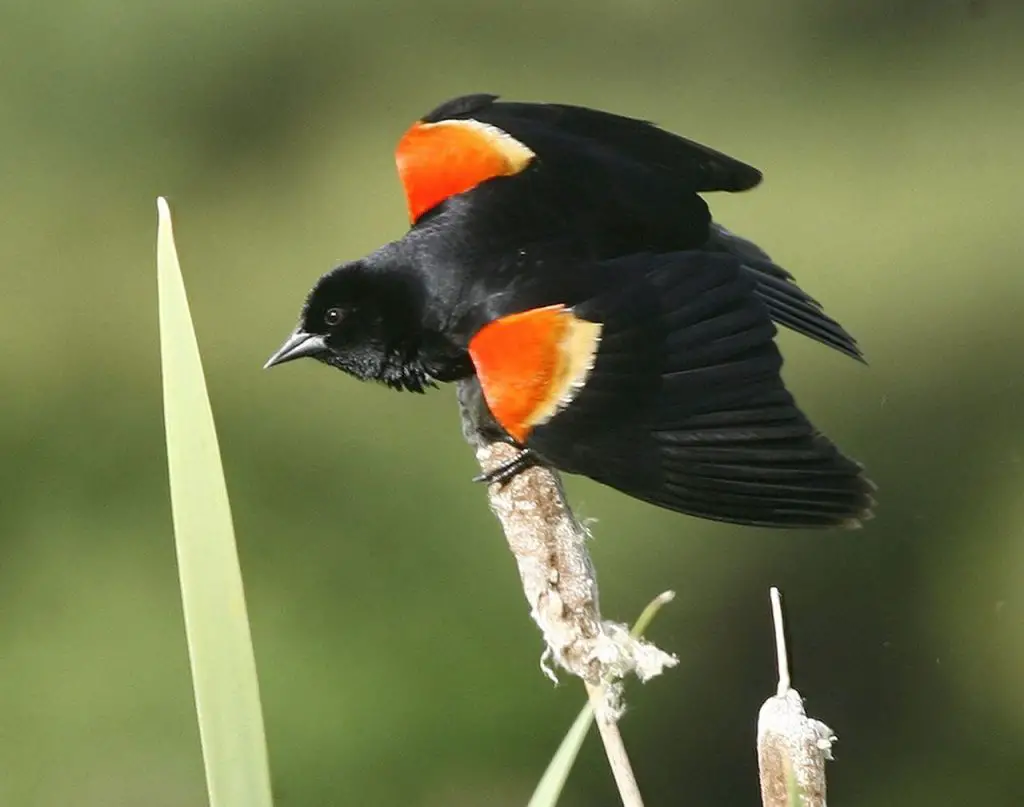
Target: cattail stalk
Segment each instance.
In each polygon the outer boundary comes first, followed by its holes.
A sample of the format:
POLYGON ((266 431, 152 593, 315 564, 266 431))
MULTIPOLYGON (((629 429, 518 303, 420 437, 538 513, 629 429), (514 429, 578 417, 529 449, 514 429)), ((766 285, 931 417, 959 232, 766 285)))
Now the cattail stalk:
POLYGON ((762 705, 758 716, 757 749, 763 807, 826 807, 826 789, 825 762, 832 759, 831 748, 837 737, 827 725, 806 715, 802 697, 792 688, 779 589, 772 587, 771 599, 776 645, 779 682, 776 694, 762 705))
MULTIPOLYGON (((540 667, 554 681, 559 668, 583 679, 594 708, 599 731, 625 807, 642 807, 642 801, 617 724, 623 711, 622 680, 631 674, 647 681, 678 661, 642 638, 632 637, 627 625, 602 619, 596 572, 587 550, 588 533, 567 504, 559 475, 548 467, 534 466, 522 471, 506 483, 488 486, 489 506, 501 524, 517 565, 531 615, 540 629, 545 644, 540 667)), ((466 388, 460 390, 465 433, 485 474, 514 458, 519 449, 504 442, 495 442, 474 430, 468 411, 466 388)))

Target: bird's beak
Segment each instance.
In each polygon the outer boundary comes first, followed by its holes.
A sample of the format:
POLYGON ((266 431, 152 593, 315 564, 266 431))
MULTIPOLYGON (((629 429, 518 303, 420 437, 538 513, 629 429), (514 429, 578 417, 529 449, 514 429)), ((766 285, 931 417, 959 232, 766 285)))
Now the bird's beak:
POLYGON ((322 336, 310 334, 299 328, 288 337, 284 343, 269 359, 264 366, 264 370, 299 358, 315 356, 326 352, 327 348, 322 336))

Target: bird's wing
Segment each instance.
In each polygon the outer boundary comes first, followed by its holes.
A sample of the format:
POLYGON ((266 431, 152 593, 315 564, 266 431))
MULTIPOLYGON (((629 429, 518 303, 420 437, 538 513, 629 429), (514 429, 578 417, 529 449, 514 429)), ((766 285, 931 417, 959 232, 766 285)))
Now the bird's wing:
POLYGON ((615 181, 604 183, 608 189, 620 184, 649 183, 658 202, 665 188, 677 195, 710 191, 743 191, 754 187, 762 180, 759 170, 719 152, 666 131, 649 122, 577 106, 553 104, 498 102, 494 95, 470 95, 447 101, 417 122, 403 135, 396 150, 396 162, 413 223, 450 197, 473 189, 487 180, 518 174, 534 163, 553 169, 560 182, 579 182, 578 193, 591 193, 595 174, 615 181))
POLYGON ((602 284, 570 294, 561 288, 543 305, 502 315, 482 327, 468 343, 485 402, 494 418, 509 435, 561 470, 582 474, 656 505, 710 519, 771 527, 853 526, 870 515, 873 485, 864 477, 860 465, 844 456, 800 411, 780 378, 781 357, 773 341, 775 329, 766 307, 754 292, 754 281, 733 256, 699 252, 615 259, 577 274, 581 283, 611 275, 630 280, 616 285, 602 284))
POLYGON ((732 233, 720 225, 712 223, 707 248, 731 254, 738 258, 756 283, 755 291, 765 304, 773 321, 866 364, 863 353, 854 337, 824 311, 821 304, 801 289, 788 271, 778 265, 756 244, 732 233))

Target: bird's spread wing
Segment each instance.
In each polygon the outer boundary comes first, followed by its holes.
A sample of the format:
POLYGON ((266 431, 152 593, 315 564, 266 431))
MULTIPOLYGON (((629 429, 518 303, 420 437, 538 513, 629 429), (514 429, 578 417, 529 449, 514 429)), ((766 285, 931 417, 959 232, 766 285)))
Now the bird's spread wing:
POLYGON ((560 469, 584 475, 660 506, 711 519, 774 527, 851 526, 870 515, 873 487, 858 464, 844 456, 800 411, 780 378, 781 357, 773 341, 775 329, 766 307, 755 292, 755 280, 732 255, 688 252, 667 255, 631 257, 605 262, 591 276, 607 278, 606 268, 627 282, 497 318, 478 331, 469 346, 483 395, 493 416, 508 434, 560 469))
POLYGON ((507 125, 511 131, 546 131, 575 139, 582 143, 597 144, 621 158, 668 174, 680 189, 695 192, 736 192, 750 190, 760 183, 762 176, 758 169, 714 149, 662 129, 652 122, 574 105, 509 102, 496 102, 488 109, 475 114, 499 126, 507 125))
POLYGON ((447 101, 417 122, 403 135, 396 150, 396 162, 413 222, 451 196, 468 191, 487 180, 518 173, 534 162, 570 165, 585 187, 588 170, 620 177, 632 175, 646 181, 656 176, 678 194, 711 191, 743 191, 754 187, 762 180, 759 170, 705 146, 667 132, 649 122, 576 106, 553 104, 498 102, 494 95, 470 95, 447 101))

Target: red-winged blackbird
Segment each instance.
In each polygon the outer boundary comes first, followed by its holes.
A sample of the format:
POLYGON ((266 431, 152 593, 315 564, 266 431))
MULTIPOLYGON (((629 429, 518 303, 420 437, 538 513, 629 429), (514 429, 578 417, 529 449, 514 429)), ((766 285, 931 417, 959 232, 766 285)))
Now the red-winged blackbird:
MULTIPOLYGON (((413 225, 406 234, 364 258, 335 268, 319 279, 302 308, 300 325, 266 366, 310 356, 361 379, 418 392, 440 381, 474 385, 480 427, 523 448, 530 461, 581 474, 659 506, 710 519, 773 527, 854 526, 871 514, 873 483, 802 415, 780 377, 782 359, 774 341, 776 322, 862 361, 855 340, 758 247, 713 222, 701 192, 750 190, 762 180, 758 169, 639 120, 567 105, 498 102, 495 95, 471 95, 448 101, 412 126, 400 140, 396 157, 413 225)), ((490 478, 505 478, 525 463, 519 463, 490 478)))

